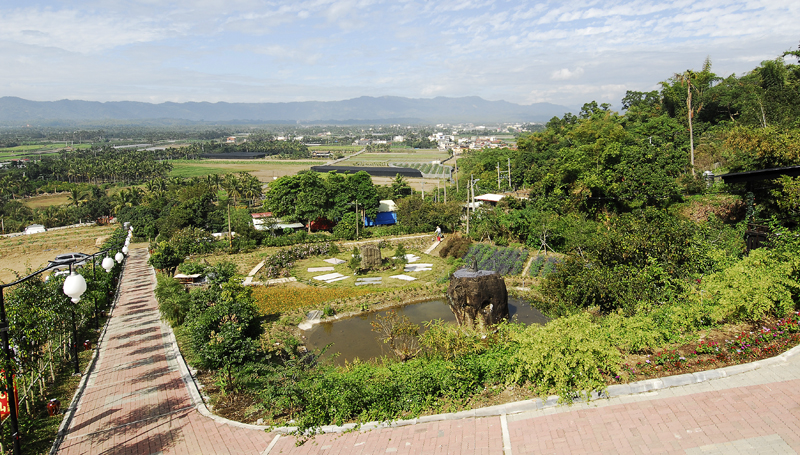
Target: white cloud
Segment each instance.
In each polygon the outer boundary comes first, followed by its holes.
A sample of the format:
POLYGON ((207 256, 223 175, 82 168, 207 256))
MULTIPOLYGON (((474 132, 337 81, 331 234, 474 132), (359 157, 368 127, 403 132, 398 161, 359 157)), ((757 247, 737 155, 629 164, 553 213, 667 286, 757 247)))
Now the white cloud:
POLYGON ((550 78, 552 80, 558 81, 575 79, 581 76, 584 72, 583 67, 578 67, 572 71, 567 68, 563 68, 559 70, 552 72, 550 78))
POLYGON ((741 73, 797 44, 796 18, 800 16, 800 2, 789 0, 707 0, 701 3, 689 0, 577 0, 567 4, 555 1, 465 0, 424 1, 420 0, 169 0, 63 0, 11 0, 11 6, 0 4, 0 94, 42 99, 58 99, 70 96, 88 99, 197 100, 221 101, 335 99, 361 95, 436 96, 476 96, 526 103, 542 100, 576 106, 593 99, 616 103, 625 89, 644 90, 678 71, 699 67, 709 55, 718 74, 741 73))

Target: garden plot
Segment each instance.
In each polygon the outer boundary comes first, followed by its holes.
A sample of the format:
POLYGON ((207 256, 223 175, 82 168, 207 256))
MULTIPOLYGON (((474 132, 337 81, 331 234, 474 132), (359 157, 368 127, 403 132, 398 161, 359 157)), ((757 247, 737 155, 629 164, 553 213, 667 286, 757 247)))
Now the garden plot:
POLYGON ((532 261, 529 270, 529 275, 532 277, 539 277, 544 278, 555 271, 557 265, 561 262, 560 258, 552 256, 548 257, 543 255, 537 255, 532 261))
POLYGON ((497 247, 485 244, 476 244, 471 246, 468 252, 463 258, 464 262, 468 266, 476 262, 479 270, 490 270, 495 272, 500 275, 519 275, 522 271, 528 257, 528 251, 524 249, 497 247))

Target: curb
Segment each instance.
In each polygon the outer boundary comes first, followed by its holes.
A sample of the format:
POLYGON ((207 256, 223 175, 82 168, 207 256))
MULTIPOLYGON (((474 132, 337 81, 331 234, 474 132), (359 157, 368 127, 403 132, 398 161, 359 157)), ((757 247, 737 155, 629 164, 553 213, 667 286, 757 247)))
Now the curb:
MULTIPOLYGON (((785 363, 800 352, 800 344, 777 356, 745 364, 735 365, 708 371, 644 380, 632 383, 609 386, 604 392, 591 392, 588 402, 638 394, 676 387, 690 385, 733 376, 766 367, 785 363)), ((394 428, 433 422, 488 417, 497 417, 571 405, 559 401, 559 396, 553 395, 544 399, 538 398, 457 412, 424 416, 412 419, 391 421, 374 421, 361 424, 353 423, 340 426, 332 425, 321 426, 315 430, 319 433, 341 433, 356 430, 366 430, 394 428)), ((183 379, 186 384, 196 408, 201 414, 218 422, 242 428, 266 431, 281 434, 289 434, 297 431, 298 427, 274 427, 241 423, 215 415, 206 406, 200 395, 199 386, 191 374, 184 358, 180 353, 171 327, 167 324, 162 323, 178 359, 183 379)), ((584 399, 575 399, 574 403, 584 402, 584 399)))

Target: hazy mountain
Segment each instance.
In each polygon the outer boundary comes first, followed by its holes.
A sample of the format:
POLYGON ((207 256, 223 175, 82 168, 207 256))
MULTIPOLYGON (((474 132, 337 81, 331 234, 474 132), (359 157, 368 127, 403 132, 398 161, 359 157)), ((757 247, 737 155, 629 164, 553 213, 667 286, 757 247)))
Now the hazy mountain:
POLYGON ((125 101, 117 102, 97 102, 74 100, 63 100, 51 102, 31 101, 15 97, 1 97, 0 102, 0 122, 6 123, 67 121, 72 122, 113 121, 133 122, 160 120, 171 123, 177 120, 190 122, 261 123, 385 123, 389 120, 403 119, 402 123, 521 122, 543 122, 570 111, 568 107, 545 103, 521 105, 503 101, 488 101, 478 97, 415 99, 399 97, 362 97, 348 100, 321 102, 315 101, 279 103, 219 103, 197 102, 176 103, 170 102, 158 104, 125 101))

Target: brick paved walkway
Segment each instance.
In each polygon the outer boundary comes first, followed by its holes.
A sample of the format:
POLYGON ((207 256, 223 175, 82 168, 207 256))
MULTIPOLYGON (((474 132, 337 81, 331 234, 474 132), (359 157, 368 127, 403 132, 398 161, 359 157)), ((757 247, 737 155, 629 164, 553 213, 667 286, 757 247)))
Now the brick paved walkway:
POLYGON ((363 454, 590 454, 594 453, 747 454, 796 454, 800 449, 800 354, 800 348, 772 361, 756 363, 757 368, 746 367, 721 370, 719 379, 690 383, 703 378, 701 374, 679 386, 653 390, 652 382, 637 384, 632 390, 647 391, 567 406, 544 407, 531 402, 506 405, 489 417, 476 417, 490 410, 472 411, 473 417, 446 415, 425 418, 426 422, 385 428, 319 435, 298 448, 293 437, 213 419, 199 412, 197 393, 183 381, 168 329, 160 324, 153 294, 154 276, 145 263, 146 251, 134 251, 128 261, 120 301, 112 316, 97 363, 60 449, 61 453, 121 453, 142 454, 165 453, 211 454, 221 453, 358 455, 363 454))
POLYGON ((120 291, 120 299, 111 316, 107 331, 102 338, 97 362, 90 374, 73 418, 59 448, 59 454, 153 454, 157 453, 196 454, 260 454, 267 448, 273 437, 263 431, 221 423, 200 414, 194 406, 195 402, 181 375, 180 365, 172 347, 170 331, 160 321, 154 295, 155 277, 151 268, 146 264, 147 250, 138 249, 132 251, 127 261, 120 291))

